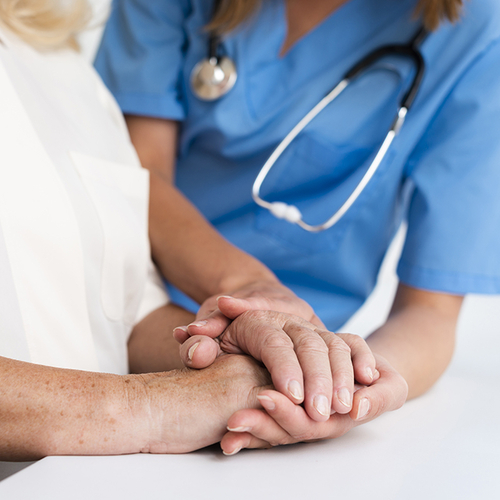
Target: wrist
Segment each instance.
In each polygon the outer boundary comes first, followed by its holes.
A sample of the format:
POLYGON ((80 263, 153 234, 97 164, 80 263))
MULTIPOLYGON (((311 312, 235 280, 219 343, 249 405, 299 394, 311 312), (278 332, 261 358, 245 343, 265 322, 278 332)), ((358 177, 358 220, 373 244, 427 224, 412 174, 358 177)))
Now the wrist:
POLYGON ((254 290, 259 292, 260 296, 267 290, 279 288, 285 288, 272 272, 266 270, 266 271, 244 276, 239 275, 236 273, 230 273, 222 278, 217 284, 211 296, 227 294, 230 295, 244 288, 248 290, 254 290))
MULTIPOLYGON (((124 376, 120 377, 121 394, 119 399, 111 403, 110 414, 111 418, 120 423, 120 431, 123 437, 123 442, 119 445, 124 449, 119 453, 146 453, 155 452, 154 443, 158 442, 161 431, 161 424, 156 406, 154 387, 158 378, 168 378, 172 372, 167 373, 152 373, 124 376)), ((163 382, 166 400, 171 395, 163 382)))

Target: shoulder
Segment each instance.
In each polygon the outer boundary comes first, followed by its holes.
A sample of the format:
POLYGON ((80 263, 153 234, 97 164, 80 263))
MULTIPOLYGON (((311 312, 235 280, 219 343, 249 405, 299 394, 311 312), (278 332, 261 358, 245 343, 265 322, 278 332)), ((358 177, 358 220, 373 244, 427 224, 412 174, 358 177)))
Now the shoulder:
POLYGON ((500 2, 496 0, 464 0, 462 13, 460 19, 454 23, 444 22, 438 30, 430 35, 429 40, 425 43, 424 52, 428 65, 432 68, 437 84, 454 87, 455 83, 476 66, 476 62, 492 50, 496 51, 500 37, 500 2))
POLYGON ((500 2, 497 0, 464 0, 463 12, 460 19, 454 27, 456 32, 465 37, 469 38, 472 43, 487 45, 500 37, 500 2))

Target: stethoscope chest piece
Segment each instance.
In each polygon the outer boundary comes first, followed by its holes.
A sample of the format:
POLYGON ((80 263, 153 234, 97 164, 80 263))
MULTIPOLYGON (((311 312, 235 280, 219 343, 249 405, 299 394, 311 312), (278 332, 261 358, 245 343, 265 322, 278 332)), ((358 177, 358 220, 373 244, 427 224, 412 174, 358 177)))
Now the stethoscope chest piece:
POLYGON ((191 87, 193 92, 199 99, 207 101, 212 101, 221 97, 230 91, 235 85, 237 78, 237 71, 234 63, 229 57, 212 57, 201 60, 193 69, 191 75, 191 87))

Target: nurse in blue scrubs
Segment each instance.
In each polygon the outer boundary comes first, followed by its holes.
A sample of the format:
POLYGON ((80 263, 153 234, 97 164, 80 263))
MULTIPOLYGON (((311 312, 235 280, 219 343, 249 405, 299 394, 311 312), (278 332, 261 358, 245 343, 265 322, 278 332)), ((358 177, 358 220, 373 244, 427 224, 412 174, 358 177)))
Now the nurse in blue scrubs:
MULTIPOLYGON (((213 18, 214 2, 203 0, 115 0, 95 65, 121 106, 143 165, 171 180, 226 239, 258 258, 273 270, 282 282, 311 304, 328 329, 336 330, 362 305, 374 287, 384 254, 402 221, 408 221, 407 237, 398 268, 400 283, 391 313, 386 323, 367 339, 374 353, 387 359, 405 377, 411 398, 425 392, 446 368, 452 355, 456 322, 465 293, 500 293, 500 4, 492 0, 391 0, 227 0, 213 18), (251 187, 264 162, 297 122, 340 80, 353 64, 379 45, 408 42, 423 24, 432 31, 420 48, 427 67, 421 88, 401 130, 372 180, 344 217, 333 228, 312 234, 286 221, 279 220, 252 201, 251 187), (223 32, 220 49, 235 62, 239 74, 233 89, 217 100, 208 102, 195 96, 189 81, 194 65, 207 56, 211 18, 223 32), (249 12, 242 23, 238 17, 238 9, 249 12)), ((397 102, 408 87, 415 68, 405 59, 393 55, 377 62, 311 122, 279 159, 262 186, 261 196, 268 201, 283 201, 298 206, 307 222, 318 224, 329 218, 349 196, 369 166, 392 121, 397 102)), ((281 442, 289 442, 306 427, 290 429, 281 418, 288 403, 273 391, 267 410, 280 425, 273 435, 229 435, 227 447, 258 446, 282 432, 281 442)), ((361 420, 368 420, 378 413, 368 402, 361 420)), ((203 326, 191 328, 190 333, 203 333, 203 326)), ((184 301, 174 290, 176 301, 184 301)))

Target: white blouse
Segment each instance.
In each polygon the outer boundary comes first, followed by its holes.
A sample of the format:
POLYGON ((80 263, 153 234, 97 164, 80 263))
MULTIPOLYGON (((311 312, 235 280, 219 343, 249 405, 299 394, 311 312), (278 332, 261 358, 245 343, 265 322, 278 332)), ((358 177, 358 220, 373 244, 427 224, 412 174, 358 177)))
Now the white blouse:
POLYGON ((167 303, 168 298, 151 261, 147 227, 149 183, 148 171, 141 168, 118 107, 91 66, 79 55, 69 50, 46 53, 36 51, 4 28, 0 30, 0 356, 53 366, 124 374, 128 369, 126 344, 133 326, 153 310, 167 303))

